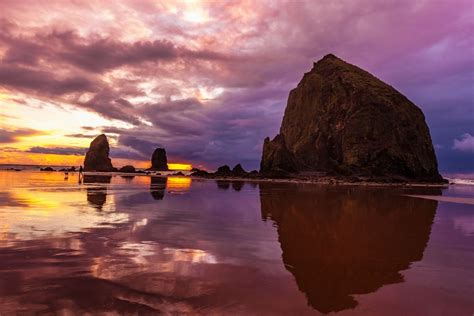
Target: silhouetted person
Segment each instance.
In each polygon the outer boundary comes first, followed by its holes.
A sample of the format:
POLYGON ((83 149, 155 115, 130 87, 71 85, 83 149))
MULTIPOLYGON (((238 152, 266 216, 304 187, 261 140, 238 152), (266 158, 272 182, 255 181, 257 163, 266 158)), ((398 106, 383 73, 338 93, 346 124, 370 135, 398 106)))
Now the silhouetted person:
POLYGON ((79 168, 79 177, 78 181, 80 185, 81 184, 83 179, 83 169, 82 164, 79 168))

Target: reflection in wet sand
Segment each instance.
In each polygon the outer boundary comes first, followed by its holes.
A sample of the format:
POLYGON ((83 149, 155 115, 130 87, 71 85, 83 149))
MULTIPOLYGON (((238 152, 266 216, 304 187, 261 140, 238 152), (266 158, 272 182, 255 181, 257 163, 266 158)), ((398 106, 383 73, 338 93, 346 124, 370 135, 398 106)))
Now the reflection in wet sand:
MULTIPOLYGON (((102 209, 102 208, 106 202, 107 196, 107 186, 94 186, 92 187, 87 187, 87 198, 88 202, 98 209, 102 209)), ((112 176, 98 175, 84 175, 83 182, 85 184, 110 184, 112 176)))
POLYGON ((192 182, 192 179, 188 177, 175 176, 171 176, 166 178, 166 183, 168 190, 176 192, 180 192, 189 190, 190 187, 192 182))
MULTIPOLYGON (((216 182, 218 188, 223 190, 227 190, 231 188, 231 186, 234 191, 241 191, 245 184, 245 182, 243 181, 237 181, 219 180, 214 181, 216 182)), ((255 183, 254 183, 251 184, 255 189, 256 185, 255 183)))
POLYGON ((166 189, 167 180, 166 178, 158 177, 150 177, 150 192, 154 200, 162 200, 164 197, 166 189))
POLYGON ((231 185, 230 181, 216 180, 217 187, 220 189, 224 190, 228 190, 230 187, 230 183, 231 185))
POLYGON ((409 197, 405 194, 439 194, 439 192, 379 190, 263 183, 260 188, 251 183, 226 182, 227 190, 219 190, 214 181, 193 181, 188 184, 156 177, 138 176, 130 180, 118 176, 87 179, 79 186, 75 178, 65 182, 60 174, 54 177, 37 173, 22 173, 23 178, 0 174, 0 230, 0 314, 41 314, 100 315, 104 314, 251 315, 311 315, 341 310, 341 314, 377 315, 428 314, 430 310, 442 310, 449 314, 461 315, 472 309, 469 277, 473 261, 472 206, 440 202, 432 230, 431 226, 437 202, 409 197), (430 301, 429 306, 406 300, 405 293, 417 300, 430 301), (395 306, 391 312, 386 306, 395 306))
POLYGON ((285 267, 294 275, 299 288, 305 293, 309 304, 322 313, 335 312, 355 307, 357 303, 353 297, 354 294, 370 293, 387 284, 403 282, 403 277, 399 272, 408 268, 412 262, 421 260, 428 241, 437 205, 436 201, 408 198, 383 190, 344 188, 335 189, 330 187, 316 189, 312 186, 300 186, 288 184, 281 186, 277 192, 269 192, 276 186, 262 183, 260 189, 262 218, 273 220, 277 226, 285 267))

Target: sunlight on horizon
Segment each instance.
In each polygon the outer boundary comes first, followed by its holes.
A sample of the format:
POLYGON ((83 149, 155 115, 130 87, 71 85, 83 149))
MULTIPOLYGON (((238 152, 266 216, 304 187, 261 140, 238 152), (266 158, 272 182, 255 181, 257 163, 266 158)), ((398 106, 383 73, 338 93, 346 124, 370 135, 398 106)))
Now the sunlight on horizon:
POLYGON ((191 164, 179 163, 167 163, 169 170, 178 171, 189 171, 192 169, 192 165, 191 164))

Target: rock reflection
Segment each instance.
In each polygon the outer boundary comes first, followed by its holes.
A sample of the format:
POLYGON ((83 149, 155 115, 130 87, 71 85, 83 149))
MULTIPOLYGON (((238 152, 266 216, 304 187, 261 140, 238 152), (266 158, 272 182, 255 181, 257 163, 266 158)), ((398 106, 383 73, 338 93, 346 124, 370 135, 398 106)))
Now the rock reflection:
POLYGON ((167 179, 162 177, 150 177, 150 192, 154 200, 161 200, 163 199, 165 194, 166 188, 167 179))
POLYGON ((245 182, 243 181, 235 181, 219 180, 214 181, 216 182, 218 188, 223 190, 227 190, 231 188, 231 186, 234 191, 241 191, 245 184, 245 182))
POLYGON ((421 260, 428 241, 437 205, 436 201, 408 198, 389 191, 347 188, 316 188, 312 186, 299 186, 287 184, 276 192, 268 189, 276 189, 274 184, 261 183, 260 187, 261 209, 263 220, 270 218, 276 223, 285 268, 293 274, 300 290, 305 293, 309 305, 323 313, 335 312, 355 307, 357 302, 352 295, 372 292, 387 284, 404 282, 400 271, 408 268, 412 262, 421 260))
POLYGON ((230 182, 228 181, 216 180, 217 187, 220 189, 224 190, 228 190, 230 187, 230 182))
MULTIPOLYGON (((99 209, 103 209, 102 208, 106 202, 107 194, 107 186, 98 186, 96 187, 87 187, 87 201, 93 206, 99 209)), ((83 182, 85 184, 110 184, 112 176, 98 175, 84 175, 83 182)))
POLYGON ((243 187, 245 183, 246 182, 240 181, 233 181, 232 184, 232 188, 236 191, 241 191, 241 190, 243 187))
POLYGON ((130 175, 122 175, 121 178, 125 180, 126 183, 128 183, 132 182, 135 177, 136 176, 130 175))

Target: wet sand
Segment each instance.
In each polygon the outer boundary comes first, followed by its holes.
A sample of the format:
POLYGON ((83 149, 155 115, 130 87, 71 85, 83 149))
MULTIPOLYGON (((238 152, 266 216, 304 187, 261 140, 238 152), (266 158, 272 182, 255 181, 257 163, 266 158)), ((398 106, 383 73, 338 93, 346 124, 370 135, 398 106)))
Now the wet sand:
POLYGON ((77 172, 65 180, 63 174, 55 172, 0 172, 0 314, 82 314, 86 313, 145 314, 169 313, 206 315, 213 314, 240 315, 317 315, 330 313, 340 315, 470 315, 474 309, 474 206, 466 203, 451 203, 447 200, 465 201, 474 198, 474 188, 469 186, 429 187, 376 187, 193 179, 189 177, 162 177, 86 174, 82 184, 78 184, 77 172))
POLYGON ((474 205, 474 196, 473 198, 467 197, 458 197, 442 196, 422 195, 408 195, 408 196, 433 200, 439 201, 442 202, 447 202, 465 204, 474 205))
MULTIPOLYGON (((205 177, 191 176, 189 171, 183 176, 196 180, 225 181, 237 181, 263 183, 285 183, 308 184, 335 185, 356 186, 388 187, 448 187, 449 183, 418 183, 414 182, 410 183, 390 182, 355 181, 349 181, 332 177, 295 178, 281 178, 239 177, 231 177, 209 176, 205 177)), ((174 176, 174 172, 169 171, 159 175, 151 173, 150 174, 142 173, 131 173, 109 172, 85 172, 84 174, 92 175, 123 176, 132 176, 155 177, 165 178, 169 176, 174 176)))

